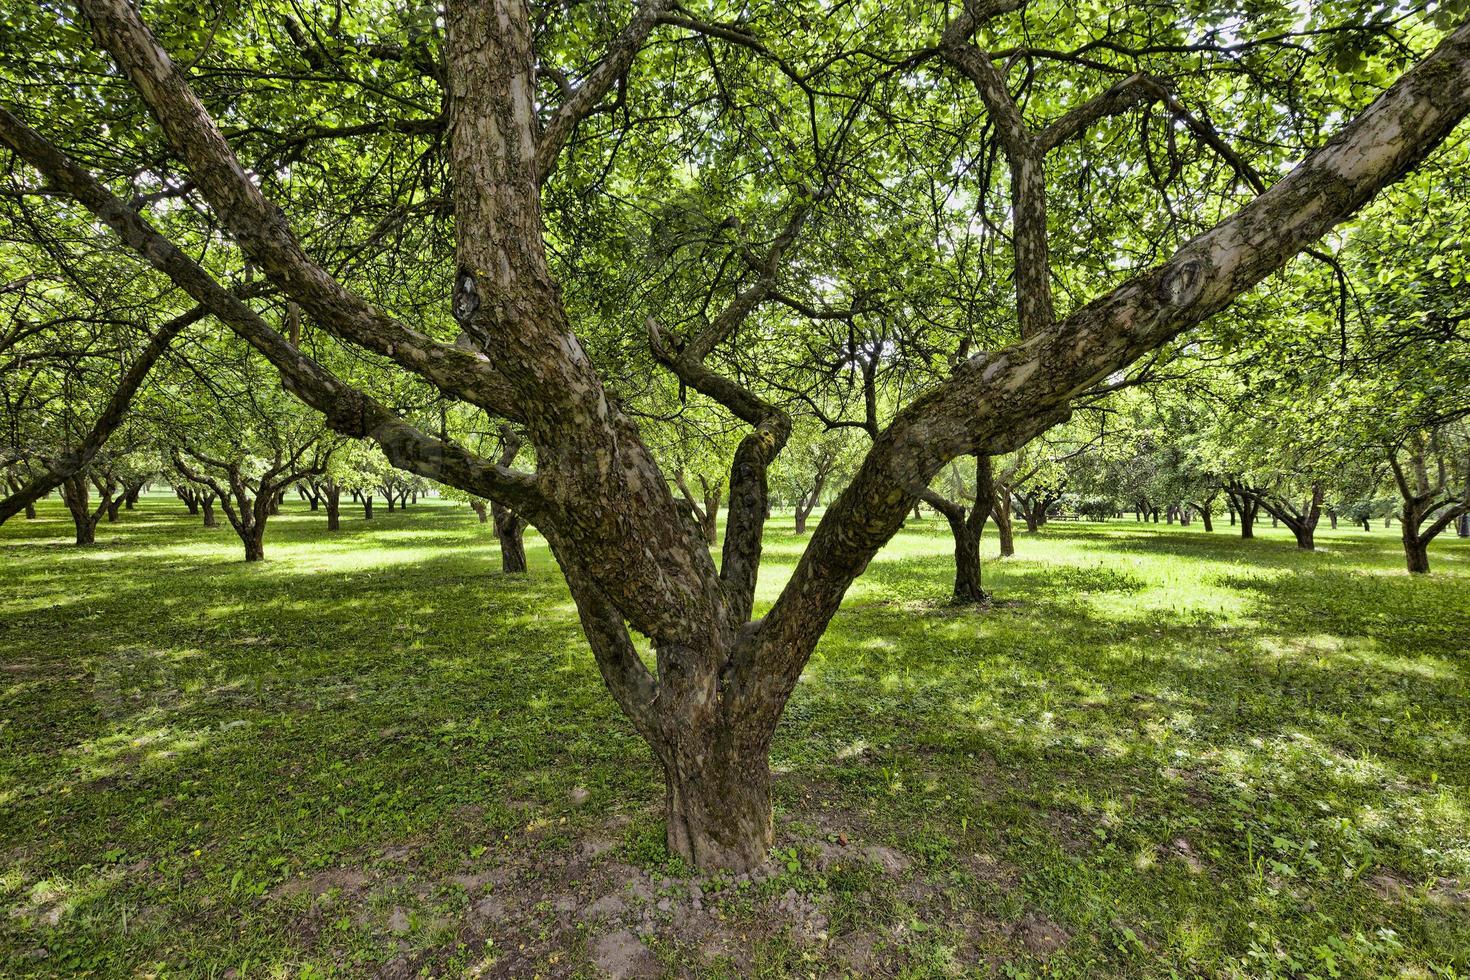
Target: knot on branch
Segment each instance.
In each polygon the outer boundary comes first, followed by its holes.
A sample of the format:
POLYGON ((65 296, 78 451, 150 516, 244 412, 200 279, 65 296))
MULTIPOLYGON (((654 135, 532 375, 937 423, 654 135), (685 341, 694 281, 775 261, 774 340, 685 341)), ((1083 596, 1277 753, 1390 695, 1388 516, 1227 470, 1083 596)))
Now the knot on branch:
POLYGON ((458 271, 451 305, 452 314, 462 327, 466 326, 480 307, 481 301, 475 277, 471 270, 462 266, 458 271))
POLYGON ((1206 279, 1206 261, 1201 258, 1190 258, 1174 264, 1163 273, 1157 288, 1157 300, 1167 308, 1179 309, 1190 305, 1199 297, 1206 279))

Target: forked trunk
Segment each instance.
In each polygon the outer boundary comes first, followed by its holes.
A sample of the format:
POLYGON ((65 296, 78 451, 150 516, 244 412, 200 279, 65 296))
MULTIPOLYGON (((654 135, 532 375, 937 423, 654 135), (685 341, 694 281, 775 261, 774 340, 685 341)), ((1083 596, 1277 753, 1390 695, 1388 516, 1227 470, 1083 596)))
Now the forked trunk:
POLYGON ((218 522, 214 508, 214 497, 211 495, 200 498, 200 505, 203 511, 203 526, 207 528, 214 528, 218 526, 218 522))
POLYGON ((1247 501, 1242 503, 1238 509, 1240 519, 1239 523, 1242 539, 1254 539, 1254 525, 1257 513, 1258 505, 1252 501, 1247 501))
POLYGON ((106 515, 108 523, 113 523, 117 522, 124 498, 118 497, 110 499, 106 507, 106 515))

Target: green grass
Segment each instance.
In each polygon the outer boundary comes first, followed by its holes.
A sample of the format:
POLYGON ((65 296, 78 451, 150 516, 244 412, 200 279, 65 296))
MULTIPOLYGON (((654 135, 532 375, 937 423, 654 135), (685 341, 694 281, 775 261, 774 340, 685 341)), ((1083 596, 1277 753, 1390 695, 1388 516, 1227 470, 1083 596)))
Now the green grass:
MULTIPOLYGON (((609 933, 634 929, 632 969, 683 975, 1464 977, 1470 962, 1470 546, 1445 537, 1431 550, 1432 576, 1407 577, 1393 530, 1321 532, 1318 554, 1298 553, 1283 529, 1244 543, 1231 533, 1121 523, 1053 526, 1018 538, 1018 558, 986 564, 986 584, 1002 601, 984 613, 947 607, 949 539, 941 521, 911 522, 856 585, 798 686, 774 745, 779 854, 774 876, 761 881, 691 880, 665 858, 659 830, 662 781, 648 751, 609 703, 545 545, 530 538, 530 576, 502 577, 492 536, 464 508, 433 502, 367 523, 350 507, 338 536, 294 500, 268 530, 266 564, 248 567, 230 530, 206 531, 173 500, 154 495, 80 550, 56 501, 0 530, 0 976, 592 975, 609 962, 609 933)), ((770 602, 803 544, 774 520, 759 595, 770 602)))

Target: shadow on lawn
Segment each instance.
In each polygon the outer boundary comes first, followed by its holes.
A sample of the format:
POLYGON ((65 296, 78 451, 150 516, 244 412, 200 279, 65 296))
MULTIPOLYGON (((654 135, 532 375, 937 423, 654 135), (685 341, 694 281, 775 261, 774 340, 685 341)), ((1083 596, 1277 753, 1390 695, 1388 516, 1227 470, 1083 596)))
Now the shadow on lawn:
MULTIPOLYGON (((1467 828, 1456 807, 1467 791, 1464 640, 1470 633, 1462 581, 1343 571, 1336 556, 1302 555, 1284 541, 1241 542, 1176 531, 1139 539, 1069 528, 1043 536, 1079 550, 1193 556, 1221 563, 1214 585, 1253 597, 1251 616, 1234 618, 1189 604, 1120 620, 1093 603, 1158 588, 1130 569, 1055 563, 1024 560, 985 565, 990 581, 1011 603, 981 613, 940 608, 950 577, 946 537, 918 524, 937 556, 876 561, 830 629, 791 703, 774 745, 782 846, 815 848, 837 830, 898 846, 934 892, 861 891, 834 924, 903 939, 909 957, 921 956, 912 921, 1051 924, 1082 972, 1156 960, 1184 968, 1212 944, 1242 957, 1265 929, 1293 950, 1392 921, 1417 953, 1438 963, 1465 932, 1426 932, 1430 911, 1389 904, 1363 881, 1380 864, 1420 881, 1445 873, 1443 854, 1467 828), (1311 575, 1246 575, 1240 564, 1310 568, 1311 575)), ((604 693, 561 580, 540 548, 528 578, 507 579, 469 516, 426 507, 329 538, 304 510, 272 526, 266 549, 363 541, 400 555, 427 542, 458 551, 363 569, 246 565, 224 549, 198 556, 173 517, 124 520, 100 559, 66 558, 64 544, 7 542, 5 556, 32 565, 14 584, 51 590, 59 601, 0 619, 0 646, 21 651, 0 681, 8 724, 0 728, 0 805, 13 832, 4 870, 7 904, 34 906, 42 921, 12 918, 0 933, 58 949, 105 944, 118 909, 149 908, 131 942, 193 958, 214 947, 263 957, 355 940, 396 949, 385 908, 342 934, 307 932, 270 897, 295 875, 375 867, 381 855, 411 847, 410 879, 447 880, 471 854, 492 867, 522 859, 518 848, 559 856, 610 833, 608 815, 631 819, 630 847, 647 837, 663 788, 652 758, 604 693), (50 929, 43 917, 60 900, 71 903, 50 929), (48 880, 60 899, 34 897, 48 880)), ((452 948, 455 936, 413 926, 406 934, 430 948, 452 948)), ((440 892, 391 899, 439 916, 440 892)), ((813 889, 802 857, 781 888, 813 889)), ((1037 954, 1003 931, 1003 955, 1037 954)), ((824 877, 834 904, 848 895, 824 877)))

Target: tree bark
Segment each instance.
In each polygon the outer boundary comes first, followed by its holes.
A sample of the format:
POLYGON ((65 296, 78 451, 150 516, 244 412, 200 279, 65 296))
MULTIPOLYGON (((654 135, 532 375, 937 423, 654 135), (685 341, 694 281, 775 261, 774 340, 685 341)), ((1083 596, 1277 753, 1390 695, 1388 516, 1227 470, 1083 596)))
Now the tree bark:
POLYGON ((373 520, 373 495, 365 493, 362 497, 362 503, 364 511, 364 520, 373 520))
POLYGON ((328 531, 340 531, 340 517, 341 495, 340 489, 334 485, 330 485, 324 489, 322 494, 326 510, 328 531))
POLYGON ((712 750, 702 745, 679 743, 663 751, 666 791, 666 839, 669 852, 693 867, 747 869, 766 863, 773 840, 773 829, 768 752, 764 743, 742 747, 718 743, 712 750))
POLYGON ((244 546, 246 562, 256 562, 264 560, 263 538, 264 526, 260 526, 241 536, 244 546))

